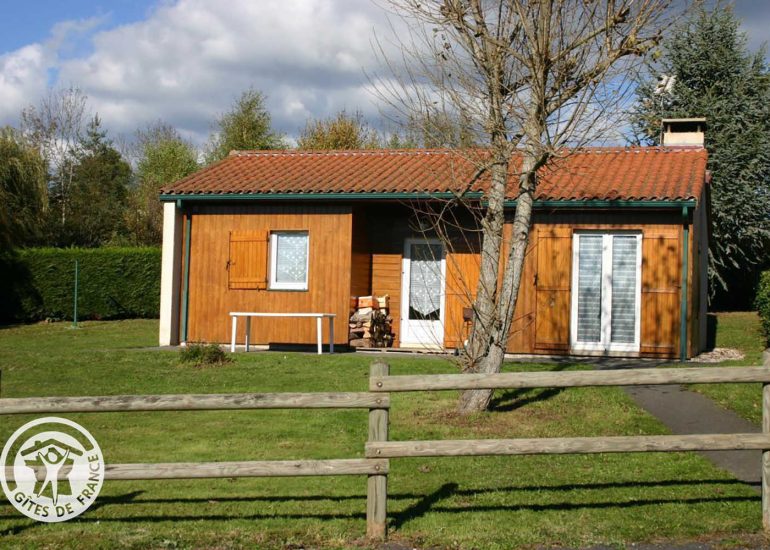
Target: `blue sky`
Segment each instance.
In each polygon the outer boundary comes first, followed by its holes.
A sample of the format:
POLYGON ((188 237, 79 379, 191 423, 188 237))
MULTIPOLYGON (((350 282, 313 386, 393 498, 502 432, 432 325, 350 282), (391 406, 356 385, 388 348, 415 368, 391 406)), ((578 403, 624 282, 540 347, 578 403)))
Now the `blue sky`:
MULTIPOLYGON (((240 92, 251 86, 263 91, 276 128, 290 136, 296 136, 308 118, 329 116, 342 109, 361 111, 370 121, 381 118, 367 75, 380 67, 372 48, 372 32, 387 32, 387 22, 379 1, 355 0, 0 0, 0 125, 17 123, 21 108, 38 102, 50 85, 77 85, 89 96, 89 106, 99 114, 113 135, 128 134, 161 118, 179 128, 182 133, 200 145, 208 136, 213 118, 225 110, 240 92)), ((735 10, 742 19, 753 49, 770 39, 770 0, 737 0, 735 10)))
POLYGON ((150 0, 115 0, 109 1, 77 0, 30 0, 26 1, 4 0, 2 4, 2 22, 0 22, 0 52, 9 52, 31 43, 42 41, 48 37, 52 28, 60 21, 97 18, 103 20, 102 26, 107 27, 143 20, 158 2, 150 0))

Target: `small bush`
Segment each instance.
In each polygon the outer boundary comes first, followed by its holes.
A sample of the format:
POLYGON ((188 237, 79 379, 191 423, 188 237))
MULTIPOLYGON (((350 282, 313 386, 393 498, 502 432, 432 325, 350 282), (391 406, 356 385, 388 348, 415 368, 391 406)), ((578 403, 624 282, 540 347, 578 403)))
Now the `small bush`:
POLYGON ((770 271, 766 271, 762 273, 757 289, 757 293, 755 301, 755 305, 759 313, 763 330, 768 344, 770 344, 770 271))
POLYGON ((233 361, 217 344, 192 344, 182 348, 180 352, 180 363, 187 364, 191 364, 194 366, 206 366, 221 365, 233 361))

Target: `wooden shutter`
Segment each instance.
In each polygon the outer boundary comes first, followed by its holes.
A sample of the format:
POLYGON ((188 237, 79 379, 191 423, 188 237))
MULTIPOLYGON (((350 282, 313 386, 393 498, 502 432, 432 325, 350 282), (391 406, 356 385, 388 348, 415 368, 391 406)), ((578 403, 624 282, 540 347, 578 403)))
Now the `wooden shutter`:
POLYGON ((563 350, 569 349, 570 328, 570 295, 572 252, 572 233, 570 228, 545 228, 537 230, 536 314, 535 348, 563 350))
POLYGON ((250 289, 263 290, 267 288, 268 243, 269 233, 265 230, 258 231, 236 231, 230 232, 229 257, 227 268, 229 272, 229 290, 241 290, 250 289))
POLYGON ((678 351, 681 283, 681 255, 678 229, 673 228, 669 230, 657 230, 644 233, 642 247, 641 328, 641 353, 674 354, 678 351))

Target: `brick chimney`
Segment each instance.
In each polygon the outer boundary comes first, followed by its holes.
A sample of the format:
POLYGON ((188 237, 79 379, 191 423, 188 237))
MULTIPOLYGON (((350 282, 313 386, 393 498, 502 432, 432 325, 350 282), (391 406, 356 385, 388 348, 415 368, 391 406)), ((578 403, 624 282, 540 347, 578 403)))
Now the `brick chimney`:
POLYGON ((705 137, 706 119, 702 117, 694 118, 672 118, 662 119, 661 138, 661 145, 671 147, 703 147, 705 142, 705 137))

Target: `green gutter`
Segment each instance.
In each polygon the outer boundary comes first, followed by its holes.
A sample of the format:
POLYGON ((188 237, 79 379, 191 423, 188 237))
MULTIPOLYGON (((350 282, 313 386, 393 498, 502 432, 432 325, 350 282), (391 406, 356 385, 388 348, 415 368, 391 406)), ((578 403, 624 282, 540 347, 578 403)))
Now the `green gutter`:
MULTIPOLYGON (((446 192, 436 193, 378 193, 265 193, 243 194, 232 193, 214 194, 160 194, 160 201, 185 201, 205 202, 240 201, 329 200, 360 200, 364 201, 379 200, 447 200, 456 198, 455 194, 446 192)), ((535 208, 671 208, 696 207, 696 200, 662 200, 656 201, 646 200, 547 200, 534 202, 535 208)), ((478 192, 464 194, 464 198, 474 200, 482 198, 483 194, 478 192)), ((504 203, 506 207, 515 207, 516 200, 509 200, 504 203)))
POLYGON ((182 299, 182 342, 186 343, 188 339, 188 317, 189 295, 189 281, 190 261, 191 239, 191 219, 192 215, 188 214, 185 223, 185 253, 182 299))
MULTIPOLYGON (((658 201, 628 200, 553 200, 537 201, 534 201, 534 207, 539 208, 674 208, 678 209, 692 207, 696 206, 696 200, 662 200, 658 201)), ((505 201, 505 207, 512 207, 516 205, 516 201, 505 201)))
POLYGON ((682 207, 683 225, 683 231, 682 274, 681 297, 680 324, 680 361, 684 363, 687 359, 687 319, 688 297, 688 282, 689 260, 689 229, 688 206, 682 207))
MULTIPOLYGON (((454 193, 445 192, 429 193, 398 193, 394 192, 350 193, 342 192, 338 193, 232 193, 210 194, 160 194, 160 201, 174 201, 178 200, 189 201, 204 201, 279 200, 380 200, 384 199, 401 200, 407 199, 418 200, 439 199, 448 200, 457 197, 454 193)), ((484 195, 480 192, 466 193, 465 198, 478 199, 484 195)))

